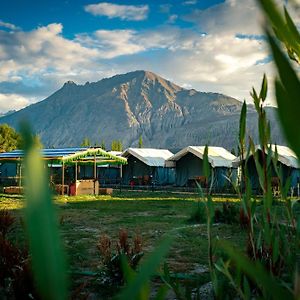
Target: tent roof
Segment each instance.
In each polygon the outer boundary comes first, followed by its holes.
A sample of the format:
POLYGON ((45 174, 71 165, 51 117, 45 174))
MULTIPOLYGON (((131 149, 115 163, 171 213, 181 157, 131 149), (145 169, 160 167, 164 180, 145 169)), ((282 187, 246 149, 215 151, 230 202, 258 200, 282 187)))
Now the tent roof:
MULTIPOLYGON (((215 147, 209 146, 208 149, 208 160, 212 167, 228 167, 228 168, 232 167, 232 163, 235 158, 236 160, 236 157, 228 151, 225 149, 221 147, 215 147)), ((205 148, 205 146, 188 146, 177 153, 167 160, 173 161, 177 161, 184 156, 189 153, 193 154, 201 159, 203 159, 204 152, 205 148)))
MULTIPOLYGON (((43 159, 53 162, 58 162, 73 163, 78 162, 85 163, 92 162, 95 158, 97 164, 106 163, 110 163, 125 164, 127 163, 126 159, 107 152, 100 148, 88 148, 72 148, 50 149, 42 149, 41 152, 43 159)), ((10 152, 0 153, 0 161, 17 161, 22 159, 24 155, 23 150, 15 150, 10 152)))
POLYGON ((127 157, 131 155, 135 157, 144 163, 149 166, 160 167, 164 167, 165 165, 165 161, 173 155, 173 153, 168 150, 164 149, 141 148, 140 148, 127 148, 122 154, 123 157, 127 157))
MULTIPOLYGON (((296 168, 296 169, 300 168, 299 162, 297 157, 293 150, 286 146, 271 144, 272 155, 275 156, 275 150, 277 146, 278 160, 278 161, 287 166, 292 168, 296 168)), ((239 165, 240 165, 242 160, 244 160, 240 157, 239 157, 234 161, 234 165, 238 166, 239 165)), ((255 151, 261 150, 261 149, 260 145, 256 145, 255 149, 257 150, 255 151)), ((265 152, 267 153, 267 149, 265 152)), ((252 155, 251 153, 250 157, 252 155)))

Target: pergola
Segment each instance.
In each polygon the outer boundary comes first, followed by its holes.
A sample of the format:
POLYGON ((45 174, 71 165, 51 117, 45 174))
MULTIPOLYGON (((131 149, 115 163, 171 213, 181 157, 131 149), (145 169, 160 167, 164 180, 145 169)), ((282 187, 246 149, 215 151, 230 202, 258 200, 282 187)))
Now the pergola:
MULTIPOLYGON (((65 176, 64 172, 65 166, 71 165, 75 165, 75 181, 77 181, 77 173, 78 175, 77 166, 80 165, 90 165, 94 166, 94 181, 97 177, 97 165, 122 165, 127 164, 127 159, 113 154, 106 151, 100 148, 90 148, 84 147, 82 148, 72 148, 50 149, 42 149, 41 152, 42 159, 51 165, 57 164, 61 165, 62 169, 62 188, 65 185, 65 176)), ((15 150, 10 152, 0 153, 0 162, 3 163, 10 162, 14 162, 18 165, 19 171, 19 176, 20 180, 19 185, 21 185, 21 171, 22 161, 25 153, 21 150, 15 150)), ((62 189, 62 193, 64 193, 64 187, 62 189)))

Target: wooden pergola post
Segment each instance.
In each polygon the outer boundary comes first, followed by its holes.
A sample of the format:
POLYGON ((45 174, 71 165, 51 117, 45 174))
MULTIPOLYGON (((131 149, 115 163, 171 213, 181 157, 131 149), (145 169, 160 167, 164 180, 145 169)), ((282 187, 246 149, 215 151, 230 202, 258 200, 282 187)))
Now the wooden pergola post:
POLYGON ((122 190, 122 185, 123 171, 123 167, 122 169, 123 165, 121 163, 120 170, 120 193, 122 190))
POLYGON ((78 174, 78 170, 77 161, 75 161, 75 195, 77 195, 77 184, 78 174))
POLYGON ((22 183, 22 177, 21 179, 22 175, 22 164, 20 163, 18 164, 19 170, 18 174, 19 172, 19 178, 18 183, 19 181, 19 187, 21 187, 22 183))
POLYGON ((77 160, 75 163, 75 183, 77 180, 78 176, 77 175, 78 169, 77 164, 77 160))
POLYGON ((64 161, 62 161, 62 195, 64 195, 64 161))
POLYGON ((96 156, 95 154, 94 157, 94 195, 96 195, 96 187, 97 173, 96 157, 96 156))

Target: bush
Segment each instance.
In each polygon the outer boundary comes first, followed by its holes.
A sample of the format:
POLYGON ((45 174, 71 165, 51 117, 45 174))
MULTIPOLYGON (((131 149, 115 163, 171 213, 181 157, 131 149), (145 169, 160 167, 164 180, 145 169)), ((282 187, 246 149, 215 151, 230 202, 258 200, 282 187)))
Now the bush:
POLYGON ((227 201, 225 202, 224 202, 222 206, 222 210, 218 209, 215 210, 214 222, 218 223, 235 224, 239 222, 238 218, 239 214, 239 211, 235 204, 230 203, 227 201))
POLYGON ((142 239, 140 235, 135 235, 133 241, 133 245, 131 246, 128 240, 128 234, 127 230, 121 229, 119 232, 119 238, 114 251, 113 252, 112 242, 109 236, 105 235, 101 236, 97 247, 100 253, 102 261, 104 267, 101 273, 101 280, 103 284, 114 285, 118 286, 123 285, 124 281, 124 276, 122 268, 122 257, 125 257, 130 267, 134 270, 136 269, 139 262, 143 255, 142 246, 142 239))
POLYGON ((190 216, 188 220, 189 223, 197 223, 201 224, 206 223, 207 219, 206 212, 206 206, 204 202, 199 201, 198 200, 197 205, 194 206, 190 216))

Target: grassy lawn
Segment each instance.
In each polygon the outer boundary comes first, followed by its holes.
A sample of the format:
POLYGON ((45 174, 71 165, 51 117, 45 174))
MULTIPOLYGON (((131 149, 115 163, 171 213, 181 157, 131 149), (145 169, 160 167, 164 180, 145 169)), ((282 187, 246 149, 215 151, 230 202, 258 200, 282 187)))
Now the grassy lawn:
MULTIPOLYGON (((70 269, 77 272, 88 271, 97 272, 101 266, 101 259, 96 246, 100 236, 106 234, 116 241, 120 229, 128 229, 130 240, 136 232, 142 236, 144 253, 146 254, 153 250, 165 234, 170 234, 175 238, 167 261, 171 270, 175 272, 196 273, 207 266, 207 247, 206 224, 192 224, 187 222, 197 204, 198 196, 194 194, 188 194, 137 192, 117 192, 112 196, 98 196, 56 197, 55 201, 58 213, 61 232, 68 257, 70 269)), ((9 236, 11 241, 23 245, 25 239, 24 234, 23 215, 24 199, 20 196, 9 196, 1 195, 0 200, 0 209, 10 209, 17 220, 9 236)), ((238 225, 215 224, 213 228, 213 235, 230 241, 244 248, 245 242, 245 234, 238 225)), ((73 289, 81 283, 87 283, 86 289, 90 292, 100 296, 101 290, 93 278, 76 275, 72 281, 73 289)), ((214 200, 217 206, 221 206, 222 202, 227 201, 236 202, 237 198, 215 198, 214 200)), ((279 212, 283 212, 280 207, 279 212)))

